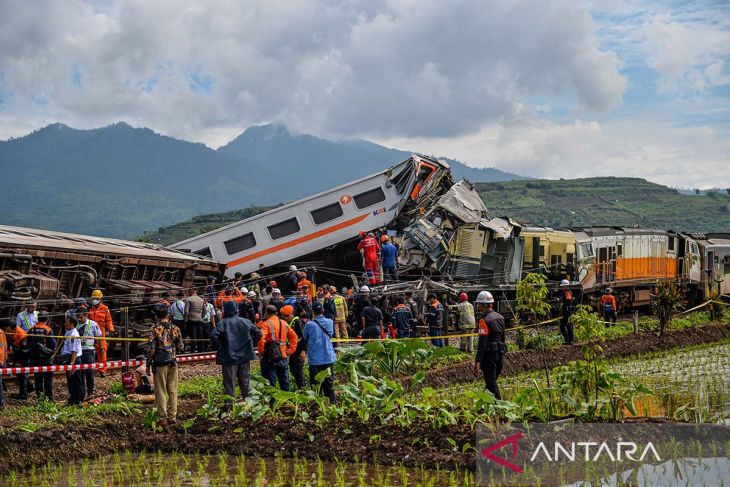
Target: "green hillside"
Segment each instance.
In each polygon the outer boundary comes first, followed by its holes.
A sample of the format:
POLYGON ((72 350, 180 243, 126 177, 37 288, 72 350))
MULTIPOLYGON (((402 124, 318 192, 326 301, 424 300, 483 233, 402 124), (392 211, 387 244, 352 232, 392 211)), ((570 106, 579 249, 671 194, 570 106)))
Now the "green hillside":
POLYGON ((199 235, 272 209, 275 206, 261 207, 252 206, 247 208, 226 212, 201 215, 185 221, 169 226, 161 227, 155 232, 146 232, 138 239, 146 242, 157 243, 163 245, 167 245, 184 240, 193 236, 199 235))
POLYGON ((639 226, 697 232, 730 232, 730 196, 716 192, 705 195, 684 195, 673 189, 640 179, 604 177, 569 180, 538 180, 491 183, 479 183, 475 185, 482 196, 491 216, 509 216, 514 219, 532 224, 558 227, 600 225, 627 226, 639 226))

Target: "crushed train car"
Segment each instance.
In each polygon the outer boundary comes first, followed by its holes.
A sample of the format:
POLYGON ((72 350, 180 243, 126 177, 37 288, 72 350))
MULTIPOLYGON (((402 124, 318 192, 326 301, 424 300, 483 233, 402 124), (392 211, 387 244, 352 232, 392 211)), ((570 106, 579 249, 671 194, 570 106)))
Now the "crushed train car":
POLYGON ((362 260, 356 245, 359 232, 388 233, 400 247, 399 266, 402 272, 443 276, 448 279, 467 279, 503 283, 515 283, 521 276, 522 249, 519 224, 507 219, 488 219, 486 209, 478 193, 467 180, 454 184, 448 164, 419 154, 414 156, 386 170, 288 204, 216 230, 173 244, 171 248, 208 256, 225 263, 229 275, 237 272, 248 273, 280 269, 292 263, 326 269, 352 270, 361 268, 362 260))

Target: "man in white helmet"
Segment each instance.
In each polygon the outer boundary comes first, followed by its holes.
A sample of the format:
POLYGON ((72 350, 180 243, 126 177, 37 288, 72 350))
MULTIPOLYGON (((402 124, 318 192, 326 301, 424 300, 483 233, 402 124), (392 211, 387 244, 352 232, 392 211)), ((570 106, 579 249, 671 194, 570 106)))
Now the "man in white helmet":
POLYGON ((487 291, 481 291, 475 302, 479 316, 478 335, 478 345, 474 367, 476 373, 479 367, 483 373, 486 389, 493 394, 496 399, 501 399, 497 381, 502 369, 504 355, 507 351, 505 340, 505 322, 504 317, 493 309, 494 299, 491 293, 487 291))
POLYGON ((287 295, 291 295, 296 294, 298 287, 299 277, 299 273, 298 269, 296 265, 290 265, 288 274, 284 278, 284 284, 285 286, 284 291, 287 295))
POLYGON ((574 332, 573 325, 570 321, 570 318, 574 310, 574 299, 571 291, 570 290, 570 283, 567 279, 563 279, 560 284, 561 316, 560 331, 564 339, 564 344, 572 344, 574 340, 574 332))

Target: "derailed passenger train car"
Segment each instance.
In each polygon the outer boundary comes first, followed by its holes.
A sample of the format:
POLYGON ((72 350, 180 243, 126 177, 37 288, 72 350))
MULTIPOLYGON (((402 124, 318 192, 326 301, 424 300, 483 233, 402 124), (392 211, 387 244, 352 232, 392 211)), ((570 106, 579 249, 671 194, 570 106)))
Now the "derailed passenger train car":
POLYGON ((13 319, 27 301, 34 300, 51 314, 51 322, 60 326, 63 314, 72 299, 79 297, 88 297, 93 289, 102 289, 104 301, 112 311, 114 323, 119 324, 122 309, 126 307, 130 330, 144 331, 144 322, 150 318, 150 305, 158 301, 163 293, 194 287, 203 288, 209 275, 219 275, 223 269, 219 264, 209 259, 145 243, 9 226, 0 226, 0 320, 13 319))

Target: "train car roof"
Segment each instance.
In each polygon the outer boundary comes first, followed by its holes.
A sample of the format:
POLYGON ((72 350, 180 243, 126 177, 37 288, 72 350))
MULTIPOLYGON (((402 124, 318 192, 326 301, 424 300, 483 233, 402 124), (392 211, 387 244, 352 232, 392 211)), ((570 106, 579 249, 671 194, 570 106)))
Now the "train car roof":
POLYGON ((665 230, 639 227, 624 227, 600 226, 598 227, 584 227, 570 228, 573 232, 585 234, 589 237, 609 236, 618 235, 665 235, 672 233, 665 230))
POLYGON ((218 264, 211 260, 197 255, 171 249, 148 243, 52 231, 48 230, 0 225, 0 250, 9 248, 16 249, 21 249, 25 248, 42 250, 71 251, 100 254, 116 254, 129 256, 204 263, 218 264))
POLYGON ((413 153, 409 158, 399 162, 383 170, 343 184, 327 189, 316 194, 299 199, 247 218, 210 231, 172 244, 176 247, 180 247, 186 244, 197 241, 203 237, 221 232, 230 228, 254 221, 285 210, 292 207, 351 186, 380 176, 386 174, 395 168, 408 162, 415 157, 427 160, 428 162, 437 164, 446 169, 450 169, 450 166, 446 162, 416 153, 413 153))

